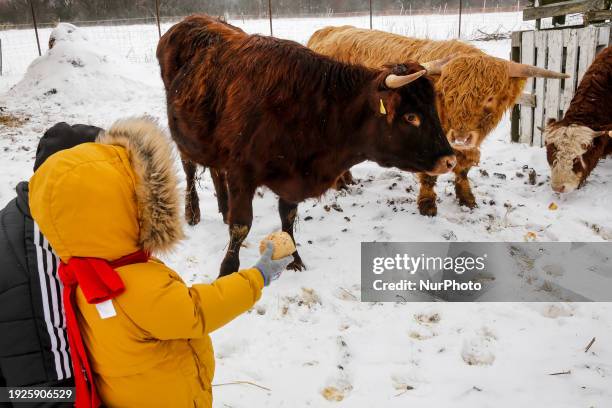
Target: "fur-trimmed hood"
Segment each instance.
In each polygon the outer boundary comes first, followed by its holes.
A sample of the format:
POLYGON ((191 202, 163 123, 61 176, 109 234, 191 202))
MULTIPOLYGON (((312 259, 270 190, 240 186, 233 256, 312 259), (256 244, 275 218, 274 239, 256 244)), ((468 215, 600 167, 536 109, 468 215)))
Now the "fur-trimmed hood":
POLYGON ((97 139, 97 143, 120 146, 126 149, 134 172, 137 179, 136 192, 140 225, 140 243, 145 250, 152 252, 163 252, 169 250, 171 246, 183 237, 180 215, 180 210, 177 177, 173 162, 174 155, 167 138, 156 122, 148 118, 130 118, 115 122, 108 131, 100 133, 97 139))
POLYGON ((174 166, 174 155, 167 137, 155 122, 148 118, 130 118, 117 121, 105 132, 100 133, 95 143, 87 143, 58 153, 49 158, 36 172, 30 181, 30 205, 33 217, 62 261, 66 261, 72 257, 94 257, 113 260, 142 249, 152 253, 169 251, 175 243, 183 237, 177 177, 174 166))

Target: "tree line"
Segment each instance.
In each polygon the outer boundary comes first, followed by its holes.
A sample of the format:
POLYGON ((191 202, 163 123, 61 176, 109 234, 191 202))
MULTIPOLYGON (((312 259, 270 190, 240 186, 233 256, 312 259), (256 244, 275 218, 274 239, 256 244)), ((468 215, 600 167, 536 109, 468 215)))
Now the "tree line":
MULTIPOLYGON (((25 0, 0 0, 0 24, 23 24, 32 22, 30 1, 34 7, 37 19, 41 23, 63 21, 77 21, 155 17, 155 0, 25 0)), ((268 0, 159 0, 161 16, 181 16, 193 13, 202 12, 217 16, 246 17, 266 17, 268 13, 268 0)), ((369 0, 272 0, 272 10, 274 15, 282 16, 301 15, 321 15, 337 13, 365 12, 369 10, 369 0)), ((394 10, 401 11, 428 9, 437 10, 446 8, 457 9, 460 0, 372 0, 374 12, 394 10)), ((488 8, 516 6, 518 0, 463 0, 463 6, 477 8, 485 6, 488 8)))

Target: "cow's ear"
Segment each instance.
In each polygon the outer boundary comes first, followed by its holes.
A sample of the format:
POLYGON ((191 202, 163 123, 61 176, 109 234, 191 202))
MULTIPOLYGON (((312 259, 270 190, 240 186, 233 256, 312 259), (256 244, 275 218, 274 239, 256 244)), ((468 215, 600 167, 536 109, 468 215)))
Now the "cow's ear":
POLYGON ((556 121, 557 120, 553 118, 549 118, 547 121, 547 126, 549 126, 553 125, 556 121))
POLYGON ((389 124, 391 124, 395 117, 397 108, 401 101, 401 97, 397 92, 390 90, 377 92, 378 97, 375 109, 376 109, 376 114, 381 117, 384 117, 389 124))

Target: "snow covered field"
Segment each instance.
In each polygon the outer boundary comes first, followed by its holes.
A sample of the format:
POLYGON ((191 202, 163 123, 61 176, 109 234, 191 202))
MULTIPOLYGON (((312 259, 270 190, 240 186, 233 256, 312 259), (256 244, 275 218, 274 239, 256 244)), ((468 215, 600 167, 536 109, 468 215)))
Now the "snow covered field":
MULTIPOLYGON (((543 149, 509 143, 509 121, 506 117, 484 144, 480 168, 472 170, 471 179, 480 206, 472 211, 460 208, 455 201, 450 176, 442 177, 437 189, 440 199, 437 218, 420 217, 415 204, 418 185, 412 175, 366 163, 355 167, 354 174, 361 182, 346 192, 331 192, 319 200, 310 200, 300 205, 296 236, 307 272, 285 272, 279 281, 268 287, 257 307, 214 335, 217 361, 216 384, 247 380, 270 390, 249 384, 215 386, 215 407, 450 407, 607 407, 612 405, 612 304, 519 303, 471 304, 415 303, 359 303, 359 250, 361 241, 522 241, 529 232, 542 241, 599 241, 612 239, 612 160, 601 162, 583 189, 561 197, 553 193, 547 181, 549 173, 543 149), (538 184, 528 186, 524 165, 536 170, 538 184), (583 350, 592 337, 598 338, 587 354, 583 350), (553 201, 559 206, 555 211, 547 209, 553 201)), ((130 58, 119 45, 127 39, 96 44, 98 26, 81 30, 90 40, 72 36, 46 55, 34 61, 27 72, 16 70, 0 78, 0 113, 28 119, 11 128, 0 123, 0 206, 13 198, 16 183, 30 177, 38 138, 51 124, 60 121, 87 123, 105 127, 122 116, 148 114, 166 124, 164 92, 156 63, 152 59, 155 43, 138 48, 137 55, 150 57, 130 58)), ((212 281, 216 276, 227 242, 227 229, 217 211, 210 176, 205 172, 199 185, 203 218, 198 227, 186 227, 188 238, 166 261, 190 283, 212 281)), ((255 198, 253 227, 242 253, 242 266, 251 266, 258 257, 257 244, 264 235, 280 228, 274 194, 264 190, 255 198)), ((412 28, 409 17, 381 17, 390 31, 444 38, 454 35, 449 16, 420 16, 419 27, 412 28)), ((366 26, 367 18, 314 20, 298 19, 275 20, 275 34, 304 42, 319 26, 346 24, 366 26)), ((515 13, 475 17, 466 23, 473 31, 479 27, 515 29, 520 22, 515 13)), ((506 58, 511 44, 508 40, 475 44, 491 54, 506 58)), ((266 20, 245 22, 245 30, 266 33, 266 20)), ((20 32, 0 32, 4 44, 20 32)), ((43 31, 42 41, 45 45, 50 32, 43 31)), ((154 33, 154 26, 139 26, 154 33)))

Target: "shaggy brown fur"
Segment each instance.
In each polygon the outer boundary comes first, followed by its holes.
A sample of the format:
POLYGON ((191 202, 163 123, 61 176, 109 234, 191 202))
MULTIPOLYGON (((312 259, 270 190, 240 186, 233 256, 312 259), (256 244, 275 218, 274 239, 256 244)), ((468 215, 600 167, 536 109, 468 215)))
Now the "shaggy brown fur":
MULTIPOLYGON (((397 61, 412 59, 423 63, 453 55, 457 56, 444 66, 441 75, 433 77, 437 95, 437 106, 443 128, 451 142, 471 140, 470 149, 462 146, 456 148, 458 163, 454 170, 456 177, 456 191, 460 204, 473 208, 477 204, 471 191, 467 174, 471 167, 478 164, 480 156, 479 146, 488 134, 500 121, 505 110, 513 106, 525 84, 525 79, 510 77, 506 63, 484 53, 475 47, 456 40, 440 41, 410 38, 380 31, 361 29, 350 26, 324 28, 315 32, 307 43, 309 48, 344 62, 361 63, 370 67, 377 67, 397 61)), ((432 183, 431 176, 422 175, 418 202, 421 215, 436 215, 435 178, 432 183)))
POLYGON ((612 143, 609 131, 612 131, 612 104, 610 100, 612 93, 612 45, 599 53, 583 77, 563 119, 559 121, 550 120, 544 133, 546 142, 548 162, 551 168, 551 182, 553 189, 559 192, 569 192, 583 185, 586 179, 595 167, 599 160, 612 152, 612 143))
POLYGON ((124 147, 128 153, 132 168, 136 177, 136 195, 138 207, 140 230, 140 243, 144 250, 154 253, 166 252, 171 249, 174 244, 183 237, 180 215, 180 209, 177 178, 174 166, 174 156, 168 139, 163 132, 153 120, 146 118, 131 118, 115 122, 108 131, 100 133, 97 139, 98 143, 124 147))
MULTIPOLYGON (((266 186, 279 195, 279 210, 283 230, 292 235, 297 205, 301 200, 322 195, 341 174, 353 165, 366 160, 411 171, 433 171, 453 162, 452 150, 442 131, 436 110, 433 86, 428 78, 422 77, 401 88, 389 89, 384 82, 391 73, 401 76, 422 71, 422 66, 411 62, 384 69, 371 69, 361 66, 342 63, 318 54, 295 42, 245 33, 231 25, 203 15, 189 17, 172 27, 160 40, 157 53, 166 90, 170 131, 184 160, 188 183, 188 201, 192 207, 197 198, 193 183, 194 163, 213 168, 218 197, 224 197, 230 232, 230 244, 221 268, 221 276, 238 270, 240 245, 248 234, 252 221, 252 200, 257 186, 266 186), (420 126, 411 124, 415 114, 420 119, 420 126)), ((292 268, 301 269, 303 264, 296 251, 292 268)))

